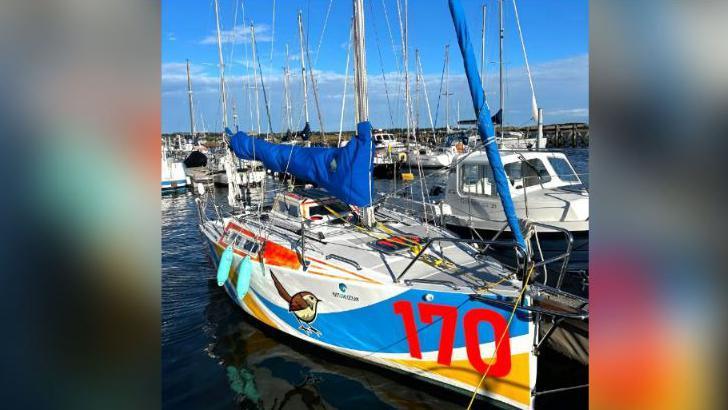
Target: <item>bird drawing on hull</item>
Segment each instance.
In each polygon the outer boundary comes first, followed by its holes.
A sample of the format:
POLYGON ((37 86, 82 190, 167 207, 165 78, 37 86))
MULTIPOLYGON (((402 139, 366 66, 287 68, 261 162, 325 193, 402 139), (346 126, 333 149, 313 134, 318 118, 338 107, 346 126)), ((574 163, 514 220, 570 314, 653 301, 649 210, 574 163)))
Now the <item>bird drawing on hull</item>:
POLYGON ((270 273, 278 293, 288 304, 288 309, 294 316, 300 324, 299 329, 309 334, 314 334, 321 337, 321 332, 310 325, 316 320, 317 312, 317 305, 321 300, 310 292, 306 291, 299 292, 291 296, 271 270, 270 273))

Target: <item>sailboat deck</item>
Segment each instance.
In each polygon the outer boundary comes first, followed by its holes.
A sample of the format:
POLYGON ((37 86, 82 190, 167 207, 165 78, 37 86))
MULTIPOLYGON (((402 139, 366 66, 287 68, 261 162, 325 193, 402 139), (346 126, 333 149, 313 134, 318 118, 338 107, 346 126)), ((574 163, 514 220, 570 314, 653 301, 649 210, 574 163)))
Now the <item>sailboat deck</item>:
POLYGON ((300 224, 295 224, 291 220, 270 214, 268 220, 261 222, 248 219, 244 222, 254 226, 254 233, 265 229, 268 239, 288 246, 308 258, 324 260, 329 264, 346 269, 356 269, 357 273, 384 283, 402 282, 412 284, 446 286, 454 290, 464 288, 481 289, 507 296, 520 290, 511 272, 491 257, 477 255, 477 251, 465 243, 456 239, 444 230, 404 218, 402 214, 398 214, 401 220, 395 222, 384 213, 378 215, 378 220, 385 223, 371 230, 346 224, 324 224, 307 228, 302 253, 301 246, 300 224), (391 252, 381 250, 376 245, 377 241, 412 236, 420 238, 419 244, 405 241, 402 249, 391 252), (417 254, 430 238, 443 238, 434 241, 413 264, 417 254))

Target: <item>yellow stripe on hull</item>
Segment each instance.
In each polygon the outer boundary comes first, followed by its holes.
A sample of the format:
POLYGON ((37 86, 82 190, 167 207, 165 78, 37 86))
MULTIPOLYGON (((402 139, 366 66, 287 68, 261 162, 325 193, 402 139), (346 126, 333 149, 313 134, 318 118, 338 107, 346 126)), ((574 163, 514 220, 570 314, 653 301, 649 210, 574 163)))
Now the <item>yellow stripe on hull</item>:
MULTIPOLYGON (((531 404, 530 378, 529 369, 530 353, 511 355, 511 369, 508 375, 500 378, 487 377, 481 385, 481 393, 494 393, 527 406, 531 404)), ((434 361, 402 359, 388 359, 395 363, 453 380, 466 384, 474 390, 480 381, 482 374, 476 371, 470 364, 468 360, 453 360, 450 366, 444 366, 434 361)))
POLYGON ((260 321, 269 326, 275 329, 278 329, 278 327, 263 311, 256 301, 254 299, 251 293, 249 293, 243 298, 243 302, 247 308, 247 312, 260 321))

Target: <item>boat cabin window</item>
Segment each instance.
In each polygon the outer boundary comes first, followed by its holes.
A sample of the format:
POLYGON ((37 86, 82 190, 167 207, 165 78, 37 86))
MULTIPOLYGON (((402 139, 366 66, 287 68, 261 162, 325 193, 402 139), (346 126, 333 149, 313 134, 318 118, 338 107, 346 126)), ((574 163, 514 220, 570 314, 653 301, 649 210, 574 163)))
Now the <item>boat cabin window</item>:
POLYGON ((513 187, 517 189, 541 184, 549 182, 551 178, 550 174, 541 160, 535 158, 524 161, 520 161, 507 164, 504 167, 507 175, 513 187))
POLYGON ((239 248, 244 241, 245 241, 245 238, 239 235, 235 235, 234 246, 239 248))
POLYGON ((298 204, 291 204, 286 201, 282 200, 278 200, 275 204, 273 209, 277 212, 282 214, 286 214, 291 217, 296 218, 300 217, 299 207, 298 204))
POLYGON ((555 157, 550 157, 549 161, 555 171, 557 176, 562 180, 568 182, 573 182, 577 183, 581 181, 575 173, 568 161, 563 158, 555 157))
POLYGON ((254 254, 258 252, 259 248, 259 245, 254 241, 249 239, 247 240, 246 240, 242 248, 250 254, 254 254))
POLYGON ((487 164, 469 164, 465 163, 460 168, 460 191, 465 194, 488 195, 494 195, 494 185, 491 181, 493 182, 492 171, 487 164))
POLYGON ((316 216, 324 216, 332 214, 329 210, 330 209, 339 214, 348 213, 350 210, 349 206, 341 202, 336 201, 331 203, 321 204, 314 205, 308 208, 308 214, 309 218, 316 216))
POLYGON ((226 244, 231 244, 236 239, 237 235, 237 233, 236 232, 232 230, 227 230, 229 231, 225 232, 223 239, 226 244))

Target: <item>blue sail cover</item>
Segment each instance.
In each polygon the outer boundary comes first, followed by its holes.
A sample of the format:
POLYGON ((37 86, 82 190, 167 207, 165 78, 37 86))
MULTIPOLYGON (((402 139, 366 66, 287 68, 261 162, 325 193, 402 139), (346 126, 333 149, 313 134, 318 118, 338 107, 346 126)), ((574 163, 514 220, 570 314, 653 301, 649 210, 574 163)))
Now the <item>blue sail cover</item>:
POLYGON ((372 175, 374 151, 372 145, 371 134, 372 126, 368 121, 357 124, 357 133, 346 146, 339 148, 303 147, 292 145, 270 143, 260 139, 251 137, 241 131, 231 137, 231 146, 236 155, 241 159, 262 161, 265 167, 274 172, 287 172, 300 179, 314 183, 348 204, 362 207, 372 205, 372 175))
POLYGON ((464 63, 465 70, 475 111, 478 119, 478 132, 484 144, 486 153, 494 176, 496 189, 500 198, 510 228, 520 248, 525 249, 525 242, 519 226, 518 220, 510 193, 508 179, 505 173, 498 149, 495 143, 495 134, 490 111, 484 96, 475 56, 472 47, 466 22, 466 17, 459 0, 449 0, 449 6, 464 63))

